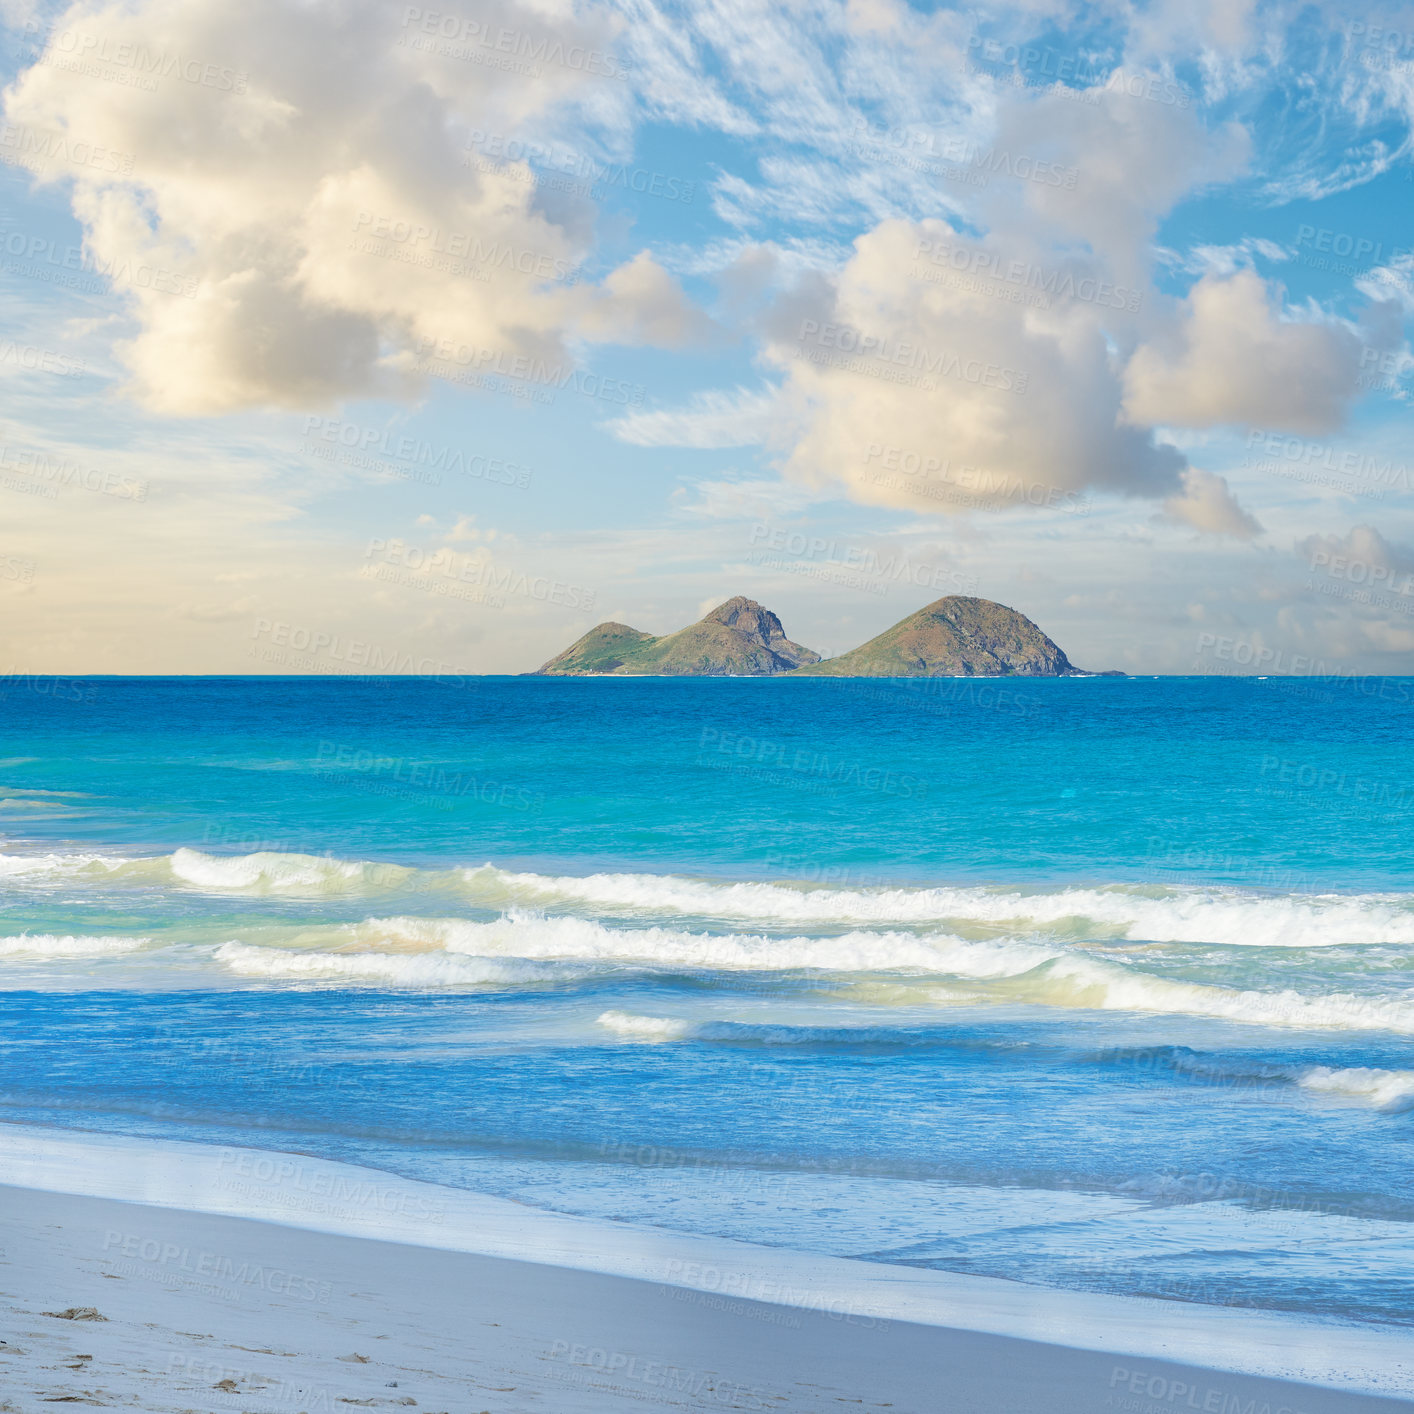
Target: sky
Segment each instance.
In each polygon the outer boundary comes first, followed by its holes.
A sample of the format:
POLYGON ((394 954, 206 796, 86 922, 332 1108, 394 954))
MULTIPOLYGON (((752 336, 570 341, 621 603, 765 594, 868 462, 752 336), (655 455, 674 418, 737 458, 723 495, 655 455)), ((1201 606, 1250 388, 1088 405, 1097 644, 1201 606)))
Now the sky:
POLYGON ((850 649, 943 594, 977 594, 1027 613, 1082 667, 1158 673, 1414 673, 1414 354, 1414 7, 1209 0, 943 8, 886 0, 375 4, 359 0, 148 0, 52 7, 5 0, 0 175, 0 591, 5 597, 0 673, 524 673, 605 619, 669 633, 736 593, 774 609, 790 637, 829 656, 850 649))

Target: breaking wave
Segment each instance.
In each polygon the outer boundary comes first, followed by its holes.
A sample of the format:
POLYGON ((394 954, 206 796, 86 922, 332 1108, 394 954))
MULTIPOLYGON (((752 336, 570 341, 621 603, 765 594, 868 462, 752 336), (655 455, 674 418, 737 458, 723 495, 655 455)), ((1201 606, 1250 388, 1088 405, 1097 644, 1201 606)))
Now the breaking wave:
POLYGON ((110 936, 87 936, 40 934, 23 934, 0 937, 0 958, 92 958, 136 952, 150 945, 150 938, 125 938, 110 936))
POLYGON ((431 954, 414 956, 365 953, 298 952, 231 942, 218 947, 214 957, 233 972, 244 976, 389 985, 402 987, 503 986, 556 980, 565 975, 545 966, 484 958, 431 954))
POLYGON ((793 924, 932 926, 1109 937, 1117 940, 1292 948, 1414 944, 1414 897, 1403 895, 1276 895, 1238 889, 1119 885, 1031 890, 994 886, 923 888, 850 888, 753 882, 726 883, 655 874, 598 874, 579 878, 508 871, 491 865, 430 871, 386 863, 271 851, 219 856, 183 847, 168 856, 127 859, 94 854, 0 855, 0 875, 41 881, 93 877, 119 882, 164 883, 204 892, 368 897, 411 892, 452 896, 489 909, 588 907, 599 912, 643 918, 662 915, 738 921, 770 928, 793 924))

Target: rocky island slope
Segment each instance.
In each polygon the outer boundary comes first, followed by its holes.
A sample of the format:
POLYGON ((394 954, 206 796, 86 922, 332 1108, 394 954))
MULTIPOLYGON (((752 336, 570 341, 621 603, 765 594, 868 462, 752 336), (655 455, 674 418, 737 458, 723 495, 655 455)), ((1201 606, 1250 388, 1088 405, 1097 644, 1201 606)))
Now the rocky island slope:
POLYGON ((1074 666, 1063 651, 1029 617, 1007 606, 971 596, 947 596, 931 603, 859 647, 828 660, 786 638, 778 617, 756 602, 737 595, 688 628, 659 638, 615 622, 599 625, 537 671, 545 675, 635 675, 744 676, 778 675, 860 677, 1006 677, 1125 676, 1120 673, 1091 674, 1074 666))
POLYGON ((967 596, 947 596, 928 605, 866 643, 835 658, 800 668, 798 676, 1018 676, 1053 677, 1090 675, 1072 665, 1063 651, 1034 623, 1020 612, 989 600, 967 596))
POLYGON ((612 621, 597 626, 538 670, 539 675, 639 675, 750 676, 778 675, 819 661, 818 654, 787 639, 778 616, 754 601, 738 595, 714 609, 701 620, 671 635, 656 637, 612 621))

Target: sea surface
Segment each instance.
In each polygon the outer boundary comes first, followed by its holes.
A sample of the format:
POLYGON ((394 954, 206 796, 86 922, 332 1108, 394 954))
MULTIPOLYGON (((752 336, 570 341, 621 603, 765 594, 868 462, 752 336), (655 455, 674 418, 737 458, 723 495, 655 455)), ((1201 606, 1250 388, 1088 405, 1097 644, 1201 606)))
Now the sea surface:
POLYGON ((13 677, 0 680, 0 1121, 296 1151, 501 1195, 551 1209, 872 1261, 1364 1323, 1414 1322, 1414 679, 801 680, 13 677))

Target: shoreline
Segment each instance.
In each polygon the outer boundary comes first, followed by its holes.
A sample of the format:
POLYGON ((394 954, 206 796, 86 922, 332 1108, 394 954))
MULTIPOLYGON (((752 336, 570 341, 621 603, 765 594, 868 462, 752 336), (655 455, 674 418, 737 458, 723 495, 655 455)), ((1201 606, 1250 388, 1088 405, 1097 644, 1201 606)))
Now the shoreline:
MULTIPOLYGON (((773 1395, 703 1396, 711 1407, 818 1409, 845 1400, 931 1410, 939 1408, 938 1359, 947 1351, 949 1389, 966 1382, 977 1410, 1209 1409, 1220 1414, 1309 1414, 1414 1408, 1414 1333, 1155 1300, 1053 1290, 996 1279, 858 1261, 547 1212, 500 1198, 295 1154, 0 1124, 6 1290, 30 1318, 13 1343, 29 1350, 35 1328, 109 1340, 133 1313, 113 1293, 180 1310, 179 1329, 190 1333, 253 1322, 266 1334, 231 1349, 295 1344, 294 1360, 316 1361, 314 1325, 347 1322, 368 1305, 402 1313, 405 1287, 430 1305, 419 1319, 435 1327, 444 1314, 435 1296, 439 1283, 464 1283, 487 1301, 491 1327, 498 1293, 517 1292, 524 1309, 492 1341, 515 1345, 515 1385, 521 1396, 536 1380, 554 1393, 547 1410, 620 1408, 644 1399, 672 1403, 645 1372, 690 1369, 773 1395), (827 1366, 841 1394, 802 1404, 793 1389, 827 1366), (1066 1395, 1014 1403, 1008 1381, 1044 1387, 1063 1370, 1066 1395), (57 1311, 94 1306, 108 1319, 89 1325, 36 1315, 45 1300, 57 1311)), ((196 1359, 215 1335, 183 1344, 178 1332, 161 1337, 172 1359, 196 1359)), ((422 1363, 454 1360, 451 1333, 420 1347, 422 1363)), ((517 1413, 537 1404, 490 1402, 483 1407, 517 1413)), ((141 1323, 126 1362, 140 1361, 141 1323)))
POLYGON ((751 1301, 722 1304, 695 1300, 691 1292, 622 1277, 112 1200, 0 1187, 6 1333, 0 1348, 0 1410, 34 1414, 59 1402, 132 1409, 150 1414, 336 1414, 355 1406, 436 1414, 603 1414, 644 1407, 820 1414, 844 1405, 903 1414, 1103 1414, 1181 1414, 1408 1414, 1412 1403, 1156 1360, 1136 1361, 1060 1345, 916 1324, 841 1325, 814 1311, 782 1324, 778 1308, 751 1301))

